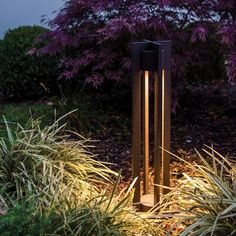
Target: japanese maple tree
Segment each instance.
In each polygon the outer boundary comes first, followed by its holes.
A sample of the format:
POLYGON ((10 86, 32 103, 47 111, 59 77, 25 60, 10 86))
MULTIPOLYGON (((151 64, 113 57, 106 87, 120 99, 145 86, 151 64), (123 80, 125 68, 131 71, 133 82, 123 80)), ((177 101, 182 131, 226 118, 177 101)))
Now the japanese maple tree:
POLYGON ((192 65, 201 67, 209 63, 207 56, 209 52, 206 47, 202 50, 194 45, 203 44, 208 40, 211 35, 214 35, 216 41, 221 43, 221 54, 225 61, 228 78, 232 82, 236 77, 236 0, 126 0, 67 0, 62 8, 54 19, 48 22, 53 30, 42 36, 39 40, 48 39, 47 45, 38 50, 32 49, 31 52, 55 54, 60 52, 62 56, 60 65, 63 70, 61 77, 69 79, 76 76, 95 86, 102 84, 104 80, 123 81, 127 80, 127 75, 130 70, 131 64, 130 62, 131 42, 144 39, 157 40, 170 39, 173 43, 173 47, 172 68, 174 80, 178 80, 184 77, 188 67, 192 65))

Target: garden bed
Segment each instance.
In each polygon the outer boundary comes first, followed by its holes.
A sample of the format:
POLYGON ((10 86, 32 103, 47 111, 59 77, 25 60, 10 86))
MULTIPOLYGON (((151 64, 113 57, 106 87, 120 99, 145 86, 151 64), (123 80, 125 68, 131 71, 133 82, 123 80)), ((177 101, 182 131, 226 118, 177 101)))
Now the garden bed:
MULTIPOLYGON (((171 152, 185 158, 194 160, 195 154, 195 148, 201 150, 204 146, 204 144, 209 146, 213 145, 216 150, 226 156, 236 157, 236 87, 233 86, 224 81, 212 83, 203 86, 202 85, 196 86, 194 85, 187 88, 180 101, 180 106, 172 117, 171 150, 171 152)), ((95 153, 97 153, 100 160, 106 161, 115 164, 115 169, 122 169, 124 173, 128 178, 131 174, 131 123, 130 125, 131 117, 124 116, 116 116, 111 125, 104 130, 101 134, 94 137, 95 140, 101 140, 95 142, 95 153)), ((176 170, 176 166, 174 164, 172 168, 176 170)))

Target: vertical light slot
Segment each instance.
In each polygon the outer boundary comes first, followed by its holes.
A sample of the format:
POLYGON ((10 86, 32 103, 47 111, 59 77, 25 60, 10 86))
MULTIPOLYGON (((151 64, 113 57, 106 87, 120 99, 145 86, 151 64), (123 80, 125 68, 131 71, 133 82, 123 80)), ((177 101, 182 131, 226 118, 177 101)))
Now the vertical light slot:
MULTIPOLYGON (((165 83, 165 71, 166 70, 162 69, 162 103, 162 148, 161 152, 162 160, 162 183, 165 187, 166 181, 166 170, 167 172, 166 168, 165 151, 165 147, 166 145, 165 140, 166 132, 165 128, 166 126, 165 121, 166 123, 166 109, 165 92, 166 92, 165 89, 166 84, 165 83)), ((165 191, 165 189, 163 189, 163 194, 165 191)))
POLYGON ((165 71, 166 70, 162 69, 162 159, 164 156, 164 150, 163 150, 165 146, 164 142, 165 138, 165 71))
POLYGON ((149 151, 149 71, 145 71, 144 74, 144 194, 148 194, 149 192, 149 151))

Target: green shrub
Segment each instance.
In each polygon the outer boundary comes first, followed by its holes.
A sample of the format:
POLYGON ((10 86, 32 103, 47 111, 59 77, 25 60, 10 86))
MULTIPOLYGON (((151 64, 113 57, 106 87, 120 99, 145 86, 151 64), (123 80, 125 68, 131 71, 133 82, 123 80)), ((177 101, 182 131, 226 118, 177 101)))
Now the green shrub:
POLYGON ((94 99, 95 96, 97 98, 96 94, 90 91, 84 87, 78 87, 78 82, 76 88, 76 83, 72 83, 68 81, 68 83, 61 91, 61 98, 56 100, 55 103, 58 114, 62 116, 63 115, 69 113, 65 118, 67 124, 70 129, 74 130, 82 134, 87 136, 87 135, 91 136, 91 133, 98 133, 104 130, 104 125, 108 118, 108 111, 105 111, 99 99, 94 99), (70 113, 71 109, 75 112, 70 113))
POLYGON ((212 148, 208 147, 207 149, 203 149, 205 155, 201 154, 197 152, 202 164, 192 164, 182 160, 192 171, 188 174, 184 173, 184 178, 180 182, 178 186, 173 189, 170 193, 166 195, 161 205, 155 209, 165 216, 167 214, 170 219, 165 222, 165 225, 169 225, 170 231, 171 232, 176 229, 176 235, 186 236, 193 235, 191 236, 208 235, 212 236, 229 235, 236 235, 236 165, 235 161, 221 155, 212 148))
POLYGON ((43 56, 32 56, 27 54, 30 49, 34 46, 35 38, 48 30, 39 26, 23 26, 7 32, 0 44, 0 92, 2 97, 7 98, 36 98, 49 93, 52 94, 58 91, 57 86, 57 65, 55 57, 43 56))
POLYGON ((64 221, 63 220, 63 216, 58 213, 55 209, 50 209, 47 213, 45 212, 41 213, 37 211, 33 201, 29 202, 24 202, 18 203, 7 212, 8 213, 0 217, 0 235, 3 236, 26 236, 24 235, 31 236, 41 236, 46 234, 52 232, 63 225, 64 221))

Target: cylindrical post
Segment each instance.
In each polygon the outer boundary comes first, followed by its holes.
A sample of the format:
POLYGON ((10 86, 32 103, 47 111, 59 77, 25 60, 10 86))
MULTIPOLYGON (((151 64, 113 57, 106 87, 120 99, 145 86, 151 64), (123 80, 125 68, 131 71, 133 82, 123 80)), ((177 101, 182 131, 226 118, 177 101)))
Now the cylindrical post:
POLYGON ((144 175, 143 178, 144 194, 148 194, 149 192, 149 148, 149 71, 144 71, 143 96, 143 139, 143 154, 144 158, 143 165, 144 169, 143 171, 144 175))

